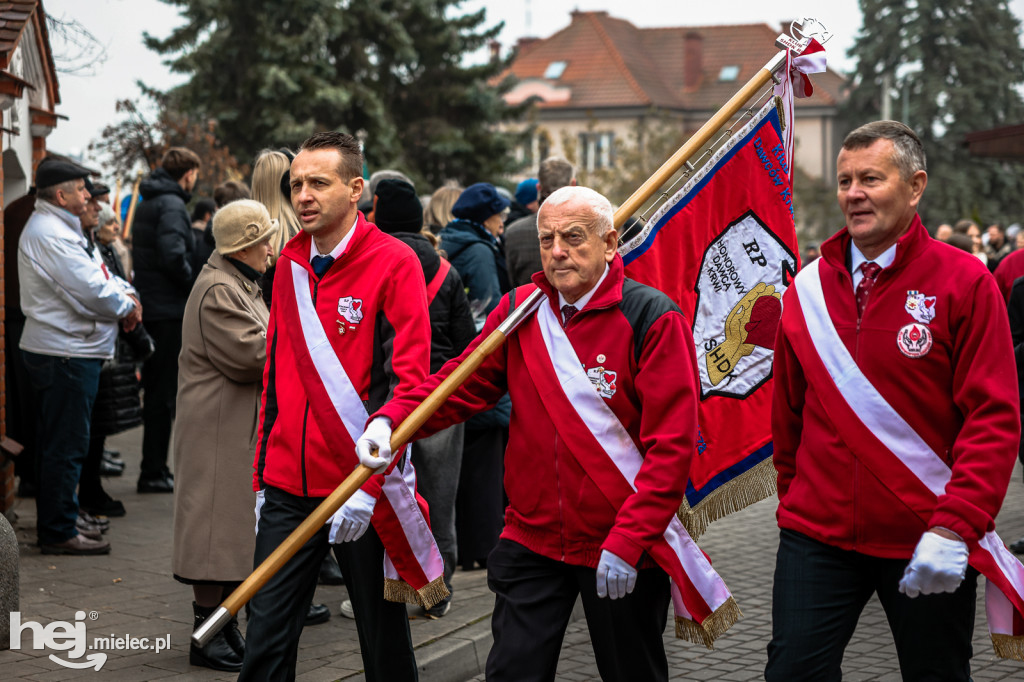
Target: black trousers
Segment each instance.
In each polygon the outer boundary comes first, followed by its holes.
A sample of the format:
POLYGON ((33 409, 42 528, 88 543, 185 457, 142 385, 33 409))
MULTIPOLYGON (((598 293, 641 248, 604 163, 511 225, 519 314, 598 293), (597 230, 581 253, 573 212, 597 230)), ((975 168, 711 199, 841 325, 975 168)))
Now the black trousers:
POLYGON ((885 612, 894 638, 903 680, 969 680, 978 572, 971 567, 957 592, 918 596, 912 599, 897 590, 908 560, 877 558, 827 545, 794 531, 782 529, 773 588, 773 630, 765 676, 767 681, 840 680, 843 655, 864 607, 873 593, 877 594, 885 612))
POLYGON ((492 620, 493 644, 486 665, 486 677, 489 682, 554 680, 563 637, 577 597, 581 595, 598 668, 603 681, 663 681, 668 679, 668 666, 662 638, 665 629, 670 592, 668 575, 658 568, 640 570, 633 593, 621 599, 613 600, 596 596, 596 569, 571 565, 541 556, 516 543, 502 538, 488 558, 488 585, 496 596, 492 620))
MULTIPOLYGON (((298 644, 306 615, 314 595, 321 563, 329 548, 328 527, 324 526, 270 580, 252 599, 246 634, 246 654, 239 680, 295 680, 298 644)), ((354 609, 366 681, 401 682, 418 679, 405 605, 383 600, 383 566, 384 548, 372 525, 358 541, 333 546, 354 609)), ((254 567, 258 566, 319 504, 323 498, 306 498, 293 495, 276 488, 267 487, 255 546, 254 567)))
POLYGON ((155 352, 142 366, 142 387, 144 391, 143 414, 144 425, 142 451, 141 478, 155 478, 167 474, 167 458, 174 416, 178 377, 178 358, 182 343, 182 320, 145 321, 146 329, 154 340, 155 352))

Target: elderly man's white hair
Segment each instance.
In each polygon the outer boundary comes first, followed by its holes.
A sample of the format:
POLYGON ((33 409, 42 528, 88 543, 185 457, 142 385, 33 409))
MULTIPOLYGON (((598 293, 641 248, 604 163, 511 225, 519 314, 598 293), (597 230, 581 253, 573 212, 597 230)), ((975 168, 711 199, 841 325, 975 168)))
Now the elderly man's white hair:
POLYGON ((102 204, 99 211, 98 218, 98 226, 101 227, 117 220, 117 217, 113 209, 108 205, 102 204))
POLYGON ((580 186, 566 186, 557 190, 547 197, 540 207, 538 214, 538 228, 545 213, 550 212, 551 208, 572 201, 577 201, 585 204, 592 214, 594 218, 591 226, 598 237, 602 237, 614 226, 614 212, 608 199, 592 189, 580 186))

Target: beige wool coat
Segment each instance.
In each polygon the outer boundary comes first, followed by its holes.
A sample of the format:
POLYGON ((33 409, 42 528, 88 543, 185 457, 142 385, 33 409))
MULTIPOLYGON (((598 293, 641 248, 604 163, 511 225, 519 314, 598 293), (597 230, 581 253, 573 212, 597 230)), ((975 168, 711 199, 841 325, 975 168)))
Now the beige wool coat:
POLYGON ((202 581, 241 581, 251 574, 255 539, 253 462, 266 352, 266 335, 269 313, 257 285, 216 251, 201 271, 188 300, 184 314, 173 442, 175 485, 172 571, 180 578, 202 581))

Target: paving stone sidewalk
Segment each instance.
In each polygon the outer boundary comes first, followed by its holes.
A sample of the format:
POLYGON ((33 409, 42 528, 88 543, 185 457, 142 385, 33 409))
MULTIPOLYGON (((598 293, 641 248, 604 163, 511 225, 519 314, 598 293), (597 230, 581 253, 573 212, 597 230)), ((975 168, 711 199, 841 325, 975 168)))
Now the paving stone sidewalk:
MULTIPOLYGON (((0 651, 0 680, 234 680, 237 676, 189 666, 188 645, 192 622, 190 588, 174 581, 170 574, 172 495, 136 495, 135 485, 140 457, 141 429, 108 439, 108 447, 120 450, 129 465, 123 477, 105 479, 108 491, 127 506, 127 517, 111 520, 112 554, 99 557, 42 556, 35 546, 35 510, 33 499, 19 500, 15 527, 21 548, 21 622, 75 621, 76 611, 83 611, 88 644, 98 637, 127 637, 170 638, 169 651, 99 648, 84 653, 108 655, 100 669, 67 669, 49 658, 50 653, 70 661, 74 652, 32 648, 27 630, 20 651, 0 651)), ((777 539, 773 502, 765 501, 715 524, 701 541, 736 596, 746 616, 709 651, 665 635, 672 675, 677 680, 755 680, 762 676, 770 630, 771 576, 777 539)), ((423 681, 482 680, 483 663, 490 645, 489 617, 494 602, 483 571, 466 572, 456 571, 454 604, 447 617, 432 621, 410 606, 410 626, 423 681)), ((305 629, 300 643, 298 679, 311 682, 362 679, 355 623, 338 615, 339 603, 347 597, 344 587, 319 586, 315 601, 328 604, 333 614, 329 623, 305 629)), ((843 662, 846 680, 899 680, 895 655, 880 606, 874 601, 867 608, 843 662)), ((585 623, 578 619, 569 626, 558 671, 558 680, 598 680, 585 623)), ((1024 664, 1000 661, 992 653, 985 627, 980 590, 973 668, 974 680, 1024 679, 1024 664)), ((999 520, 1000 533, 1008 543, 1024 535, 1024 489, 1018 468, 999 520)))
MULTIPOLYGON (((738 682, 762 679, 767 657, 766 649, 771 633, 771 589, 778 535, 774 514, 775 500, 766 500, 714 524, 700 540, 700 545, 711 557, 716 568, 726 581, 741 607, 745 617, 717 641, 713 652, 675 638, 671 616, 664 638, 672 680, 726 680, 738 682)), ((843 662, 843 679, 850 682, 873 680, 896 682, 901 680, 895 649, 881 605, 874 597, 864 610, 843 662)), ((993 652, 987 629, 984 607, 984 578, 979 583, 971 677, 977 682, 984 680, 1024 680, 1024 663, 998 659, 993 652)), ((585 622, 579 619, 568 627, 557 671, 557 680, 600 680, 585 622)), ((997 523, 999 533, 1004 542, 1011 543, 1024 536, 1024 487, 1018 463, 997 523)), ((483 675, 476 675, 474 681, 484 681, 483 675)))

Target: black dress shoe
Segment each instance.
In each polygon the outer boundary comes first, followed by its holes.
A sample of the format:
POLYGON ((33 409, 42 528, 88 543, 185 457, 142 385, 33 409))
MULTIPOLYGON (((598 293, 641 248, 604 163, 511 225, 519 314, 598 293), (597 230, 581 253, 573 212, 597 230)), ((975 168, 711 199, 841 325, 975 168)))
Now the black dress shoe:
POLYGON ((1011 544, 1010 543, 1009 548, 1013 553, 1018 554, 1024 554, 1024 538, 1022 538, 1011 544))
POLYGON ((121 501, 113 499, 106 491, 99 487, 97 493, 95 488, 91 488, 91 492, 84 494, 80 492, 79 497, 79 501, 80 509, 94 516, 103 517, 123 517, 126 513, 125 507, 121 501))
POLYGON ((168 476, 159 476, 157 477, 140 477, 137 484, 137 493, 172 493, 174 490, 173 480, 168 476))
POLYGON ((305 626, 317 625, 327 622, 330 618, 330 612, 328 607, 324 604, 311 604, 306 616, 305 622, 305 626))
POLYGON ((345 583, 339 566, 335 558, 332 553, 328 552, 325 556, 320 568, 318 582, 323 585, 341 585, 345 583))

